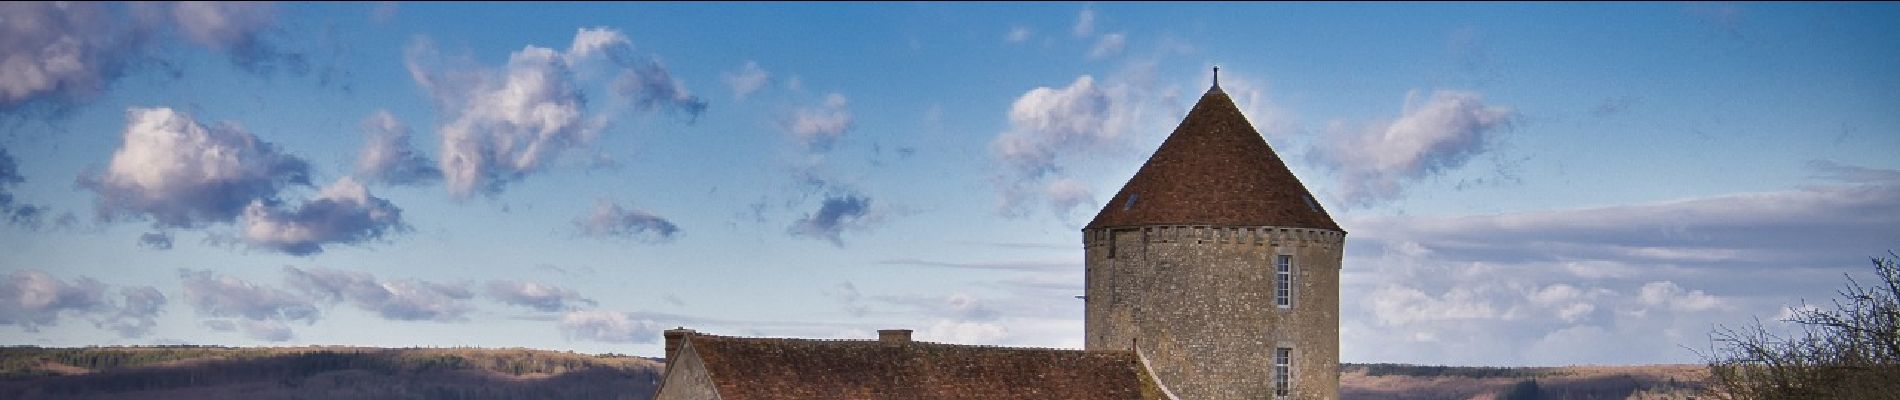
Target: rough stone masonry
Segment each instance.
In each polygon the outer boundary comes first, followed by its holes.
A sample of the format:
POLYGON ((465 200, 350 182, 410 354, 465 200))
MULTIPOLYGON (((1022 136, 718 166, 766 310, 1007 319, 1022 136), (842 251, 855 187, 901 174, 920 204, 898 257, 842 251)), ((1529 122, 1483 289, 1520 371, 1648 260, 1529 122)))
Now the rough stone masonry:
POLYGON ((1086 260, 1086 348, 1090 350, 1135 350, 1150 361, 1160 383, 1184 399, 1338 399, 1339 278, 1345 234, 1257 133, 1216 82, 1163 144, 1083 231, 1086 260))

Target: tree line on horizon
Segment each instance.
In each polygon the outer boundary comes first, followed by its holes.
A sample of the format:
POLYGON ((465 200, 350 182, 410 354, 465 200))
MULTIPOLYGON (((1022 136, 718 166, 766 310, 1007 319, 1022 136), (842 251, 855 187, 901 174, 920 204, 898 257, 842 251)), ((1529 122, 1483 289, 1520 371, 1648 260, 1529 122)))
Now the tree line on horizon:
POLYGON ((198 347, 118 348, 62 348, 0 347, 0 399, 54 399, 120 397, 151 399, 186 398, 383 398, 468 399, 558 398, 571 399, 647 399, 659 382, 659 363, 645 358, 518 349, 239 348, 198 347))

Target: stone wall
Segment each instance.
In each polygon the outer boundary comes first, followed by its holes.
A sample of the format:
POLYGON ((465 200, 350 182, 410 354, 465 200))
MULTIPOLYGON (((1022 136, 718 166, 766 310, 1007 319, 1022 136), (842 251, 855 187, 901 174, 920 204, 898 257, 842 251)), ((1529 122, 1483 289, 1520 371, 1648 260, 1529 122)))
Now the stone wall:
POLYGON ((703 361, 692 349, 690 344, 684 344, 679 354, 669 357, 666 374, 654 399, 659 400, 716 400, 720 398, 703 361))
POLYGON ((1086 348, 1093 350, 1129 349, 1137 345, 1151 361, 1159 381, 1186 400, 1272 399, 1273 348, 1293 348, 1293 399, 1338 399, 1338 289, 1344 232, 1326 230, 1262 227, 1148 226, 1083 231, 1086 250, 1086 348), (1294 256, 1293 305, 1287 309, 1274 305, 1274 256, 1282 254, 1294 256))

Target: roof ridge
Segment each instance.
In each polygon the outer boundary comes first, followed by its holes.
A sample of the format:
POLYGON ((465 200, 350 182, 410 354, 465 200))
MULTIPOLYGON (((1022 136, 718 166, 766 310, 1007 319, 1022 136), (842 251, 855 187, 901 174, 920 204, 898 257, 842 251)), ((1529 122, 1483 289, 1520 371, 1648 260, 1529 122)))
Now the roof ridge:
MULTIPOLYGON (((697 338, 704 337, 709 338, 748 341, 763 341, 809 343, 881 344, 879 339, 842 339, 748 336, 723 335, 696 333, 691 336, 697 338)), ((1128 352, 1124 350, 1091 350, 1079 348, 1032 346, 1014 346, 987 344, 969 344, 921 341, 914 340, 906 343, 912 345, 921 345, 951 347, 984 348, 992 348, 1010 350, 1070 351, 1077 351, 1087 353, 1113 353, 1128 352)))

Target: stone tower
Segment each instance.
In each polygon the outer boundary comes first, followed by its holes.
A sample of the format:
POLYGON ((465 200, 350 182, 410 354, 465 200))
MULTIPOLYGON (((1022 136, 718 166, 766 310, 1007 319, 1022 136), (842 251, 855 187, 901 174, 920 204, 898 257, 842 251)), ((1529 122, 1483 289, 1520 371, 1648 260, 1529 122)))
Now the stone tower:
POLYGON ((1083 230, 1086 256, 1086 347, 1091 350, 1134 349, 1149 362, 1159 381, 1186 400, 1262 399, 1338 399, 1339 273, 1345 234, 1291 172, 1218 85, 1217 69, 1215 82, 1159 148, 1083 230))

